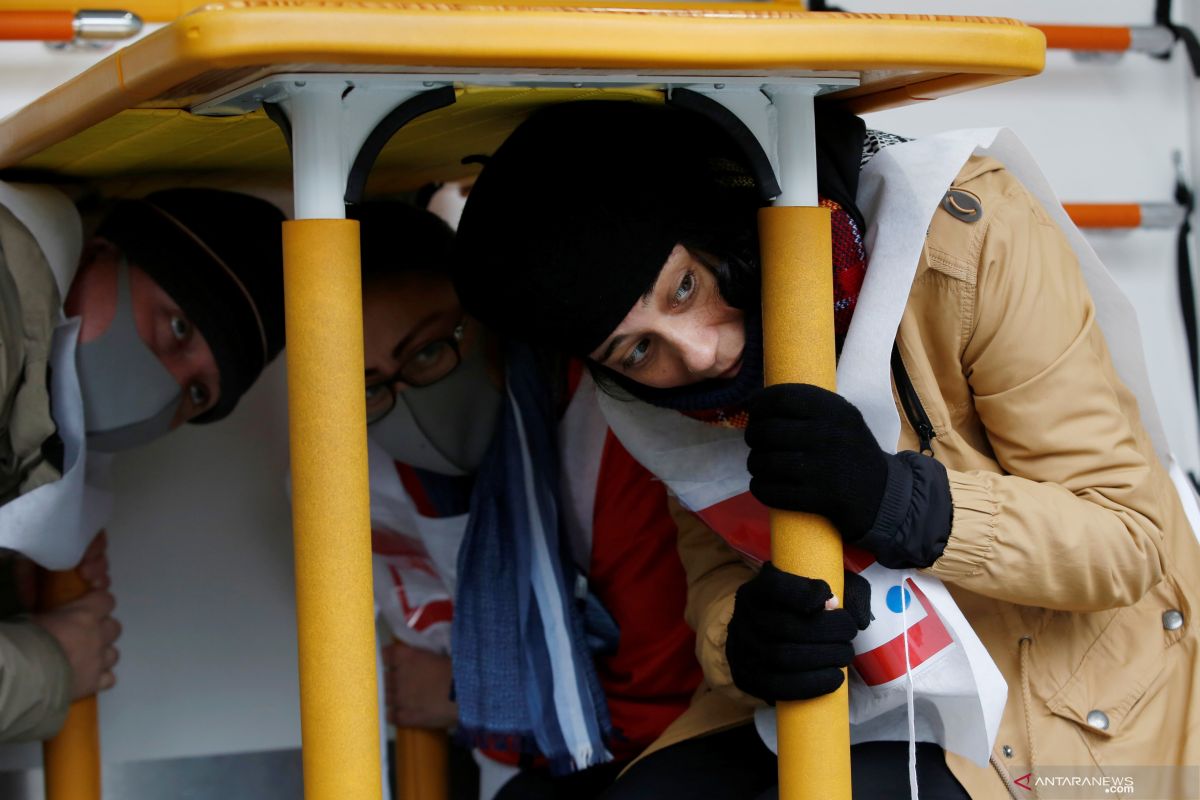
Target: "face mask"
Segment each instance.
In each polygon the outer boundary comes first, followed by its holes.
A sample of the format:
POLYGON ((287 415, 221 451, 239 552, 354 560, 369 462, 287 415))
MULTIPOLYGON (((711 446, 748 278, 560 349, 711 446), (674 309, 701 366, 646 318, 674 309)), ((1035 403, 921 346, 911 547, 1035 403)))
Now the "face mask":
POLYGON ((115 452, 144 444, 169 432, 182 395, 181 388, 172 375, 139 336, 134 318, 127 263, 122 259, 117 276, 117 301, 113 320, 100 337, 78 346, 76 359, 83 404, 88 446, 98 451, 115 452))
POLYGON ((489 379, 484 349, 478 342, 473 353, 466 356, 458 367, 446 377, 431 386, 405 389, 397 393, 395 408, 368 428, 369 434, 394 459, 410 466, 447 475, 468 475, 477 470, 494 436, 503 397, 489 379))

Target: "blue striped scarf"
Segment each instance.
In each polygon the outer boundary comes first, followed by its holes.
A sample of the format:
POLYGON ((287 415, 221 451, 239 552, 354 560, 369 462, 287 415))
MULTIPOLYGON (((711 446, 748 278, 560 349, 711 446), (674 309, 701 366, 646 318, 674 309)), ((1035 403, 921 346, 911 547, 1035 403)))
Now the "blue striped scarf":
POLYGON ((556 420, 550 391, 529 349, 511 345, 506 354, 506 399, 498 432, 477 476, 471 503, 471 514, 458 559, 457 593, 452 632, 453 670, 461 736, 471 745, 543 754, 555 774, 567 773, 612 760, 605 743, 611 735, 611 721, 585 636, 581 577, 570 559, 559 507, 556 420))

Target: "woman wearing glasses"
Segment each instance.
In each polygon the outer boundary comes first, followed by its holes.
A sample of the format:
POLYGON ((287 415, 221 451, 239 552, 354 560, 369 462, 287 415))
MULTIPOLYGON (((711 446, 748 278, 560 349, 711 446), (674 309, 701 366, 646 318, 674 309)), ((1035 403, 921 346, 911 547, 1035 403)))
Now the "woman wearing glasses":
POLYGON ((474 749, 482 768, 481 797, 594 797, 685 708, 700 679, 691 632, 682 618, 686 591, 664 489, 624 451, 602 420, 590 378, 581 367, 503 344, 463 312, 446 271, 452 239, 451 229, 433 215, 399 203, 368 203, 353 210, 361 225, 368 425, 377 603, 400 643, 386 650, 388 714, 395 725, 451 728, 474 749))

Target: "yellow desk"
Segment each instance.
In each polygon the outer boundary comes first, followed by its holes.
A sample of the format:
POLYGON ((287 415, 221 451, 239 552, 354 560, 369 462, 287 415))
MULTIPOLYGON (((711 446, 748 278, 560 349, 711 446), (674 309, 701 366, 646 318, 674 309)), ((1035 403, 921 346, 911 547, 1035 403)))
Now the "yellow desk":
MULTIPOLYGON (((863 113, 1036 74, 1043 66, 1045 38, 1036 30, 1004 19, 808 13, 789 3, 637 3, 326 2, 249 0, 204 6, 117 53, 0 123, 0 168, 86 178, 227 171, 286 174, 293 166, 287 142, 260 106, 266 100, 291 129, 297 220, 285 224, 288 353, 305 782, 309 800, 353 800, 380 796, 362 369, 362 342, 356 224, 344 219, 343 195, 359 148, 392 107, 432 90, 453 91, 454 102, 416 117, 391 138, 374 162, 371 189, 405 188, 467 174, 462 156, 490 152, 525 115, 541 104, 590 97, 633 98, 656 103, 678 88, 692 89, 729 109, 758 138, 783 191, 762 219, 768 376, 773 381, 832 382, 833 346, 828 320, 799 337, 776 320, 822 319, 796 310, 829 308, 828 216, 816 206, 811 124, 814 95, 863 113), (771 137, 764 122, 768 109, 779 114, 783 136, 771 137)), ((845 688, 825 699, 780 707, 781 797, 849 798, 849 768, 845 688), (824 747, 797 748, 796 729, 828 731, 824 747)), ((773 530, 780 566, 822 577, 841 592, 840 540, 825 520, 777 513, 773 530)))

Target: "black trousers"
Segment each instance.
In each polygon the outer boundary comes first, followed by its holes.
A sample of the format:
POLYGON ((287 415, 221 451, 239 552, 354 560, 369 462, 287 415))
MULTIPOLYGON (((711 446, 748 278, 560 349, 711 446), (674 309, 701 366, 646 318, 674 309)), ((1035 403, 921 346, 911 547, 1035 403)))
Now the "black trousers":
MULTIPOLYGON (((659 751, 638 762, 601 797, 605 800, 774 800, 778 797, 776 757, 762 743, 753 725, 749 724, 715 734, 685 741, 659 751)), ((908 748, 906 742, 873 742, 853 746, 850 751, 854 800, 906 800, 910 797, 908 774, 908 748)), ((942 749, 934 744, 917 743, 917 776, 921 800, 970 800, 969 796, 946 766, 942 749)))
POLYGON ((611 762, 557 778, 544 769, 523 769, 506 783, 495 796, 495 800, 594 800, 612 785, 629 760, 617 763, 611 762))

